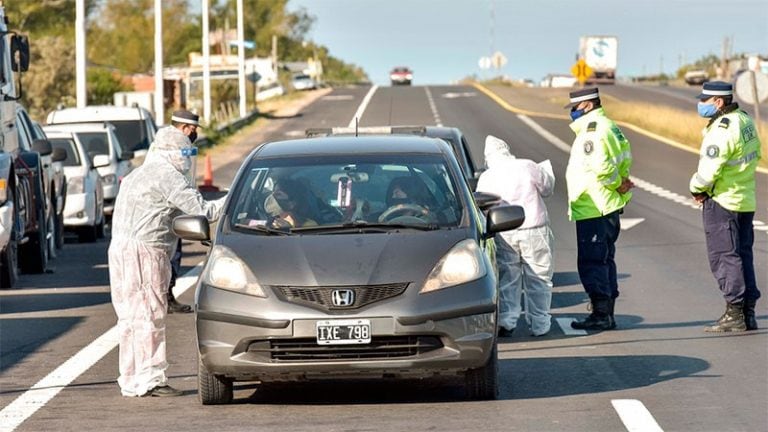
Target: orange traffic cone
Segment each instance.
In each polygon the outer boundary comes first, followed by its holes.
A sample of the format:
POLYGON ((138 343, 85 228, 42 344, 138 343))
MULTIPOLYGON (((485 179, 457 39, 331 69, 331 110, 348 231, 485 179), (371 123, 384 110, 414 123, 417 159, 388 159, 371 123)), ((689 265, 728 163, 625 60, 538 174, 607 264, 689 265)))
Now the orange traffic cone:
POLYGON ((203 179, 203 184, 197 187, 202 192, 218 192, 219 188, 213 185, 213 175, 212 168, 211 159, 210 155, 206 155, 205 162, 205 169, 203 179))

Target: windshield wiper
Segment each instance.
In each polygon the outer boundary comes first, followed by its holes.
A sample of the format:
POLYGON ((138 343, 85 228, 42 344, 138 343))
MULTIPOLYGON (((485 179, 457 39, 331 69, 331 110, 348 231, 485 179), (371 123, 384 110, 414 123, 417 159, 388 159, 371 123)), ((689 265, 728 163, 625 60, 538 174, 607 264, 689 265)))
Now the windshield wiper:
POLYGON ((295 232, 360 232, 364 231, 373 232, 386 232, 401 229, 412 229, 424 231, 440 230, 440 226, 434 223, 414 224, 392 223, 384 223, 360 221, 353 221, 340 224, 314 226, 295 228, 292 230, 295 232))
POLYGON ((251 231, 256 231, 271 235, 292 235, 290 230, 272 228, 265 225, 253 225, 239 224, 239 223, 234 225, 234 227, 251 231))

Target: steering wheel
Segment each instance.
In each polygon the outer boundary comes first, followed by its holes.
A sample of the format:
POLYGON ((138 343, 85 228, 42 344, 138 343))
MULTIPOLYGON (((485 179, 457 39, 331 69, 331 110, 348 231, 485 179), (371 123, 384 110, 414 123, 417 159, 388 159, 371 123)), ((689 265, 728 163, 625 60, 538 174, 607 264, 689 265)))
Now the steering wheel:
POLYGON ((397 218, 398 217, 410 214, 418 218, 423 222, 425 220, 432 220, 429 216, 429 211, 426 207, 416 204, 399 204, 390 207, 381 214, 378 219, 379 222, 387 222, 397 218))

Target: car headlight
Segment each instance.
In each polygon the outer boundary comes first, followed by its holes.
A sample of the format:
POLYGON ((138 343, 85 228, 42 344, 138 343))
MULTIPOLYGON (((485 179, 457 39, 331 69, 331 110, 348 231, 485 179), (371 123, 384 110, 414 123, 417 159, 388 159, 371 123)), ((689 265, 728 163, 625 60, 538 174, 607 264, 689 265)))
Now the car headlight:
POLYGON ((67 185, 67 189, 68 193, 79 194, 85 192, 84 183, 84 177, 73 177, 68 179, 67 185))
POLYGON ((467 239, 458 243, 441 258, 430 273, 420 293, 426 293, 472 281, 480 278, 486 275, 486 267, 484 263, 482 252, 476 242, 471 239, 467 239))
POLYGON ((117 183, 117 176, 114 174, 110 174, 103 176, 103 182, 106 184, 113 185, 117 183))
POLYGON ((265 292, 250 270, 229 248, 222 246, 215 246, 211 252, 208 262, 202 276, 203 283, 218 288, 222 289, 259 297, 266 297, 265 292))

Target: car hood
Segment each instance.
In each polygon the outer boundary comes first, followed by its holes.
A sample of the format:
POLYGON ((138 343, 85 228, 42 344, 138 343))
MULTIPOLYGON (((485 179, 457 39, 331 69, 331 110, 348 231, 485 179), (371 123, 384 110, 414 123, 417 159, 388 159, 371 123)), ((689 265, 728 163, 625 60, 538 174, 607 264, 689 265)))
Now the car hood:
POLYGON ((468 228, 422 232, 415 231, 382 233, 276 236, 255 235, 238 233, 219 234, 216 244, 228 247, 248 266, 258 281, 264 285, 319 286, 358 285, 369 285, 406 282, 422 282, 435 265, 451 247, 468 236, 468 228))

